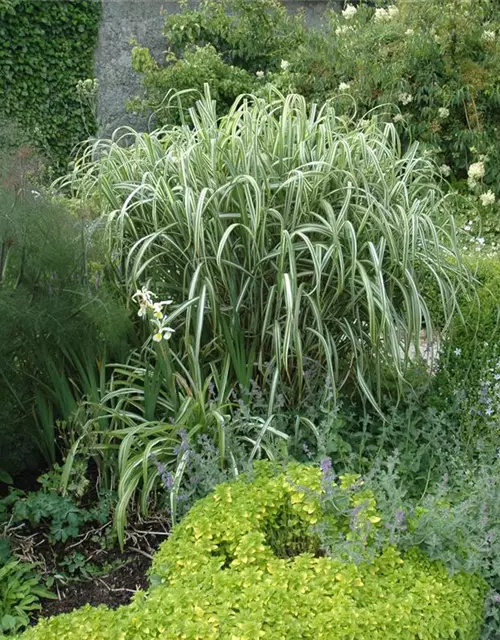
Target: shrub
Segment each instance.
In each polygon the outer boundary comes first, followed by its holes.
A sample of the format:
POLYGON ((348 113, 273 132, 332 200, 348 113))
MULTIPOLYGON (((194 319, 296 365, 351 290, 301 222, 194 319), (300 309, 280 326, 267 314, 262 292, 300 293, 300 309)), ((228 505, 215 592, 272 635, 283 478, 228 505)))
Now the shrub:
POLYGON ((433 396, 430 400, 438 406, 449 403, 450 396, 456 398, 461 410, 459 415, 462 432, 462 443, 473 449, 480 445, 482 438, 489 438, 492 445, 498 438, 498 429, 497 422, 500 409, 498 398, 500 371, 500 263, 498 259, 483 257, 470 260, 470 267, 477 280, 476 295, 467 301, 463 299, 461 306, 463 317, 456 317, 447 333, 443 344, 439 370, 433 385, 433 396))
POLYGON ((465 282, 446 200, 435 180, 434 164, 419 155, 416 145, 403 154, 393 125, 356 126, 336 116, 332 103, 308 110, 304 97, 292 95, 268 101, 254 98, 236 103, 229 115, 218 123, 213 102, 208 95, 191 113, 192 127, 167 127, 150 134, 136 134, 125 149, 118 140, 100 141, 80 158, 66 181, 82 197, 96 200, 107 217, 109 238, 115 255, 122 261, 125 280, 119 282, 131 293, 148 280, 160 295, 198 307, 187 313, 184 330, 171 336, 172 350, 182 358, 195 347, 199 366, 206 375, 230 367, 230 380, 249 390, 251 378, 262 388, 284 391, 288 407, 297 407, 307 386, 303 371, 312 370, 312 393, 334 394, 342 387, 375 403, 385 385, 384 372, 389 369, 396 382, 404 378, 404 352, 417 339, 423 321, 431 332, 432 320, 420 288, 425 277, 435 281, 447 316, 454 311, 455 288, 465 282))
MULTIPOLYGON (((198 503, 155 555, 152 571, 156 586, 151 587, 148 594, 139 594, 131 605, 115 611, 87 608, 43 622, 22 636, 28 640, 47 640, 58 637, 74 640, 90 637, 131 639, 136 638, 280 638, 295 639, 314 638, 345 639, 349 638, 412 639, 418 637, 435 640, 460 636, 471 639, 479 637, 484 591, 482 579, 461 573, 451 578, 441 564, 431 562, 415 551, 403 556, 393 547, 388 547, 371 562, 354 563, 337 558, 317 557, 310 528, 320 517, 318 494, 321 490, 321 470, 293 465, 284 473, 276 474, 268 467, 261 467, 251 483, 242 478, 237 483, 220 485, 213 494, 198 503)), ((377 520, 373 495, 353 485, 355 478, 344 477, 339 489, 360 517, 352 535, 364 537, 368 523, 375 527, 377 520)), ((339 529, 350 530, 348 519, 338 518, 339 529)))
MULTIPOLYGON (((387 104, 396 105, 392 116, 404 141, 417 140, 432 151, 445 176, 455 183, 467 180, 469 166, 478 161, 485 161, 484 190, 498 191, 498 151, 495 143, 499 130, 498 107, 500 95, 497 79, 500 66, 500 51, 498 43, 498 13, 496 3, 489 0, 457 4, 453 2, 399 0, 385 14, 378 10, 360 8, 355 16, 348 18, 332 12, 324 33, 312 33, 309 41, 291 52, 288 71, 282 82, 317 100, 323 99, 346 92, 356 100, 362 114, 372 108, 387 104)), ((349 100, 344 100, 346 109, 352 109, 349 100)))
POLYGON ((305 33, 304 22, 301 16, 291 17, 282 3, 276 0, 255 0, 249 3, 245 0, 204 0, 195 9, 181 3, 181 13, 166 14, 164 32, 169 48, 166 55, 164 66, 155 60, 147 48, 135 46, 132 52, 132 63, 134 70, 143 75, 145 95, 133 101, 130 107, 138 109, 154 110, 160 124, 178 120, 177 104, 168 106, 168 97, 179 91, 191 92, 191 97, 186 97, 185 102, 193 106, 203 92, 204 83, 209 82, 220 116, 227 112, 238 95, 256 90, 260 83, 258 77, 264 70, 278 70, 282 58, 303 40, 305 33))
MULTIPOLYGON (((223 3, 203 2, 200 8, 188 10, 166 18, 165 35, 178 56, 184 57, 183 73, 177 79, 169 67, 156 64, 145 49, 135 49, 135 68, 145 75, 146 106, 155 109, 170 90, 190 89, 189 78, 198 78, 204 63, 201 58, 187 54, 191 47, 209 45, 215 49, 227 71, 209 77, 215 95, 237 69, 247 71, 245 92, 256 92, 270 80, 284 92, 292 91, 304 95, 308 101, 322 103, 335 95, 339 99, 338 108, 350 113, 355 99, 361 116, 371 109, 389 104, 398 105, 391 111, 405 143, 415 139, 432 149, 445 175, 456 181, 466 180, 470 164, 486 159, 485 188, 498 192, 500 187, 498 167, 498 145, 500 90, 497 80, 500 66, 499 27, 497 5, 494 0, 462 1, 458 9, 455 0, 417 2, 410 0, 399 0, 385 9, 375 9, 362 2, 355 13, 352 9, 342 13, 333 11, 326 15, 322 29, 305 29, 303 23, 269 9, 275 4, 265 0, 266 12, 254 2, 245 4, 252 8, 241 11, 241 0, 223 3), (272 16, 267 23, 260 17, 268 12, 272 16), (254 10, 261 22, 255 26, 253 17, 254 10)), ((160 122, 169 121, 174 111, 160 110, 160 122)))
MULTIPOLYGON (((436 485, 428 484, 418 498, 410 498, 408 490, 408 481, 400 477, 401 467, 397 458, 389 459, 387 465, 377 465, 366 479, 366 486, 377 494, 377 507, 393 544, 403 551, 418 546, 429 559, 442 561, 452 574, 460 571, 473 572, 481 575, 488 582, 489 590, 486 600, 485 621, 481 637, 485 640, 491 640, 500 637, 500 539, 498 535, 498 524, 500 516, 500 504, 498 500, 500 489, 500 461, 495 450, 498 446, 498 435, 493 450, 481 450, 472 461, 464 455, 464 447, 453 444, 453 433, 450 429, 450 443, 442 448, 442 455, 447 457, 443 470, 443 475, 436 485)), ((381 538, 382 546, 386 541, 387 536, 381 538)))

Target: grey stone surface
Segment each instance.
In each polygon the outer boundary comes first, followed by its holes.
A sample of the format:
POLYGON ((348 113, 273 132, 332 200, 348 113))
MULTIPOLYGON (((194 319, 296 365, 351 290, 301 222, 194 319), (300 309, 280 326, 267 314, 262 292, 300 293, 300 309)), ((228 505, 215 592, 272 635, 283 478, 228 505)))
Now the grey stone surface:
MULTIPOLYGON (((108 136, 118 127, 127 125, 143 130, 148 128, 148 118, 126 112, 125 105, 127 101, 140 93, 141 87, 141 78, 131 68, 131 38, 135 37, 142 46, 147 46, 157 60, 162 60, 165 44, 165 40, 162 34, 163 19, 161 14, 162 10, 176 13, 179 9, 177 2, 170 0, 103 0, 103 16, 100 29, 98 47, 95 60, 96 75, 99 85, 98 103, 99 135, 108 136)), ((282 0, 292 13, 304 8, 309 24, 318 24, 322 14, 328 6, 339 4, 340 0, 282 0)))

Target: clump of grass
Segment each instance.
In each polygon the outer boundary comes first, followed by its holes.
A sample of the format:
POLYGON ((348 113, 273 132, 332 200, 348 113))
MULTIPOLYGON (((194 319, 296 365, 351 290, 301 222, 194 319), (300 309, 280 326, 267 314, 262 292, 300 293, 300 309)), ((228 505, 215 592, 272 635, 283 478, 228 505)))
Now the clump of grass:
POLYGON ((248 389, 251 377, 274 393, 280 381, 287 383, 289 406, 298 406, 305 386, 304 369, 314 368, 323 392, 354 391, 375 405, 384 388, 385 372, 390 371, 391 383, 404 380, 409 344, 416 343, 423 325, 432 336, 432 318, 423 291, 431 279, 439 293, 446 321, 456 310, 456 289, 466 281, 445 196, 436 182, 436 167, 413 145, 403 152, 393 124, 378 124, 376 115, 358 125, 336 115, 333 103, 309 107, 298 94, 264 99, 241 97, 220 121, 208 91, 190 112, 191 126, 167 126, 149 134, 118 130, 111 140, 100 140, 84 151, 64 183, 83 199, 96 199, 107 218, 110 248, 123 264, 121 283, 130 294, 146 280, 179 303, 199 298, 198 313, 187 313, 184 331, 175 334, 176 352, 185 353, 192 341, 202 369, 230 358, 230 377, 248 389))

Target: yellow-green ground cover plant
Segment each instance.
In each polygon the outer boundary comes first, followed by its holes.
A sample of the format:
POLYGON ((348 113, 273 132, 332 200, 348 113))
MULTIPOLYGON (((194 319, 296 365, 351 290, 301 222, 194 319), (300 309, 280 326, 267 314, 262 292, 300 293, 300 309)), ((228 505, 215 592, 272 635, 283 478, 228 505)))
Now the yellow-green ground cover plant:
POLYGON ((328 527, 347 539, 360 542, 367 556, 357 563, 344 555, 330 556, 320 553, 314 527, 322 520, 322 496, 325 492, 325 469, 294 465, 278 473, 267 465, 258 466, 252 478, 218 486, 214 493, 197 503, 156 554, 151 571, 152 584, 148 592, 136 594, 132 604, 114 611, 89 607, 42 622, 21 636, 27 640, 48 640, 63 637, 69 640, 119 638, 124 640, 141 638, 230 639, 273 638, 294 639, 311 638, 346 639, 350 638, 411 639, 479 638, 486 584, 479 576, 460 572, 451 577, 442 563, 430 561, 416 549, 402 554, 390 543, 370 558, 369 549, 374 532, 381 524, 374 494, 360 484, 358 476, 346 476, 330 481, 341 509, 326 516, 328 527))

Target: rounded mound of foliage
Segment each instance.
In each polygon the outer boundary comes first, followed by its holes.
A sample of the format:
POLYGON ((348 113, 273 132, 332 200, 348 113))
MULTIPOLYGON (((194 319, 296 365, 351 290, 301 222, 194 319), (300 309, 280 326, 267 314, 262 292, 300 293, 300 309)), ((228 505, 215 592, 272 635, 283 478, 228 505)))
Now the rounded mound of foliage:
MULTIPOLYGON (((276 474, 269 463, 258 467, 250 482, 245 478, 218 486, 213 494, 197 503, 155 556, 152 569, 152 586, 148 593, 137 595, 132 604, 115 611, 88 607, 41 623, 23 635, 26 640, 46 640, 62 637, 68 640, 120 638, 124 640, 140 638, 232 639, 277 638, 287 639, 326 638, 330 640, 356 638, 405 639, 478 638, 481 625, 484 595, 483 580, 471 574, 448 575, 443 565, 431 562, 415 551, 403 556, 394 547, 388 546, 370 560, 356 563, 345 557, 327 557, 320 552, 314 529, 322 518, 320 497, 324 489, 321 469, 293 464, 284 472, 276 474)), ((350 516, 328 517, 328 526, 346 539, 362 541, 369 548, 374 527, 380 526, 373 494, 359 483, 356 476, 342 476, 336 484, 337 494, 356 513, 355 524, 350 516)))
POLYGON ((169 343, 177 354, 189 353, 194 335, 197 359, 203 373, 228 369, 230 381, 249 389, 251 379, 284 395, 287 406, 298 406, 311 378, 319 383, 312 393, 331 393, 324 381, 328 378, 334 392, 343 387, 358 390, 373 403, 385 385, 384 369, 394 371, 397 379, 404 378, 403 352, 417 339, 423 321, 430 331, 432 322, 422 288, 426 277, 436 283, 446 315, 453 314, 456 284, 464 279, 448 204, 436 180, 438 173, 432 162, 420 155, 416 144, 403 153, 393 124, 380 125, 376 118, 359 126, 337 114, 332 103, 309 108, 301 95, 240 99, 227 116, 218 121, 215 103, 208 94, 191 112, 192 126, 167 126, 150 134, 135 134, 125 149, 118 138, 98 141, 81 155, 67 181, 82 198, 96 199, 108 222, 109 237, 115 256, 123 262, 119 284, 132 293, 142 284, 149 281, 157 293, 199 310, 186 313, 185 331, 176 330, 169 343))

